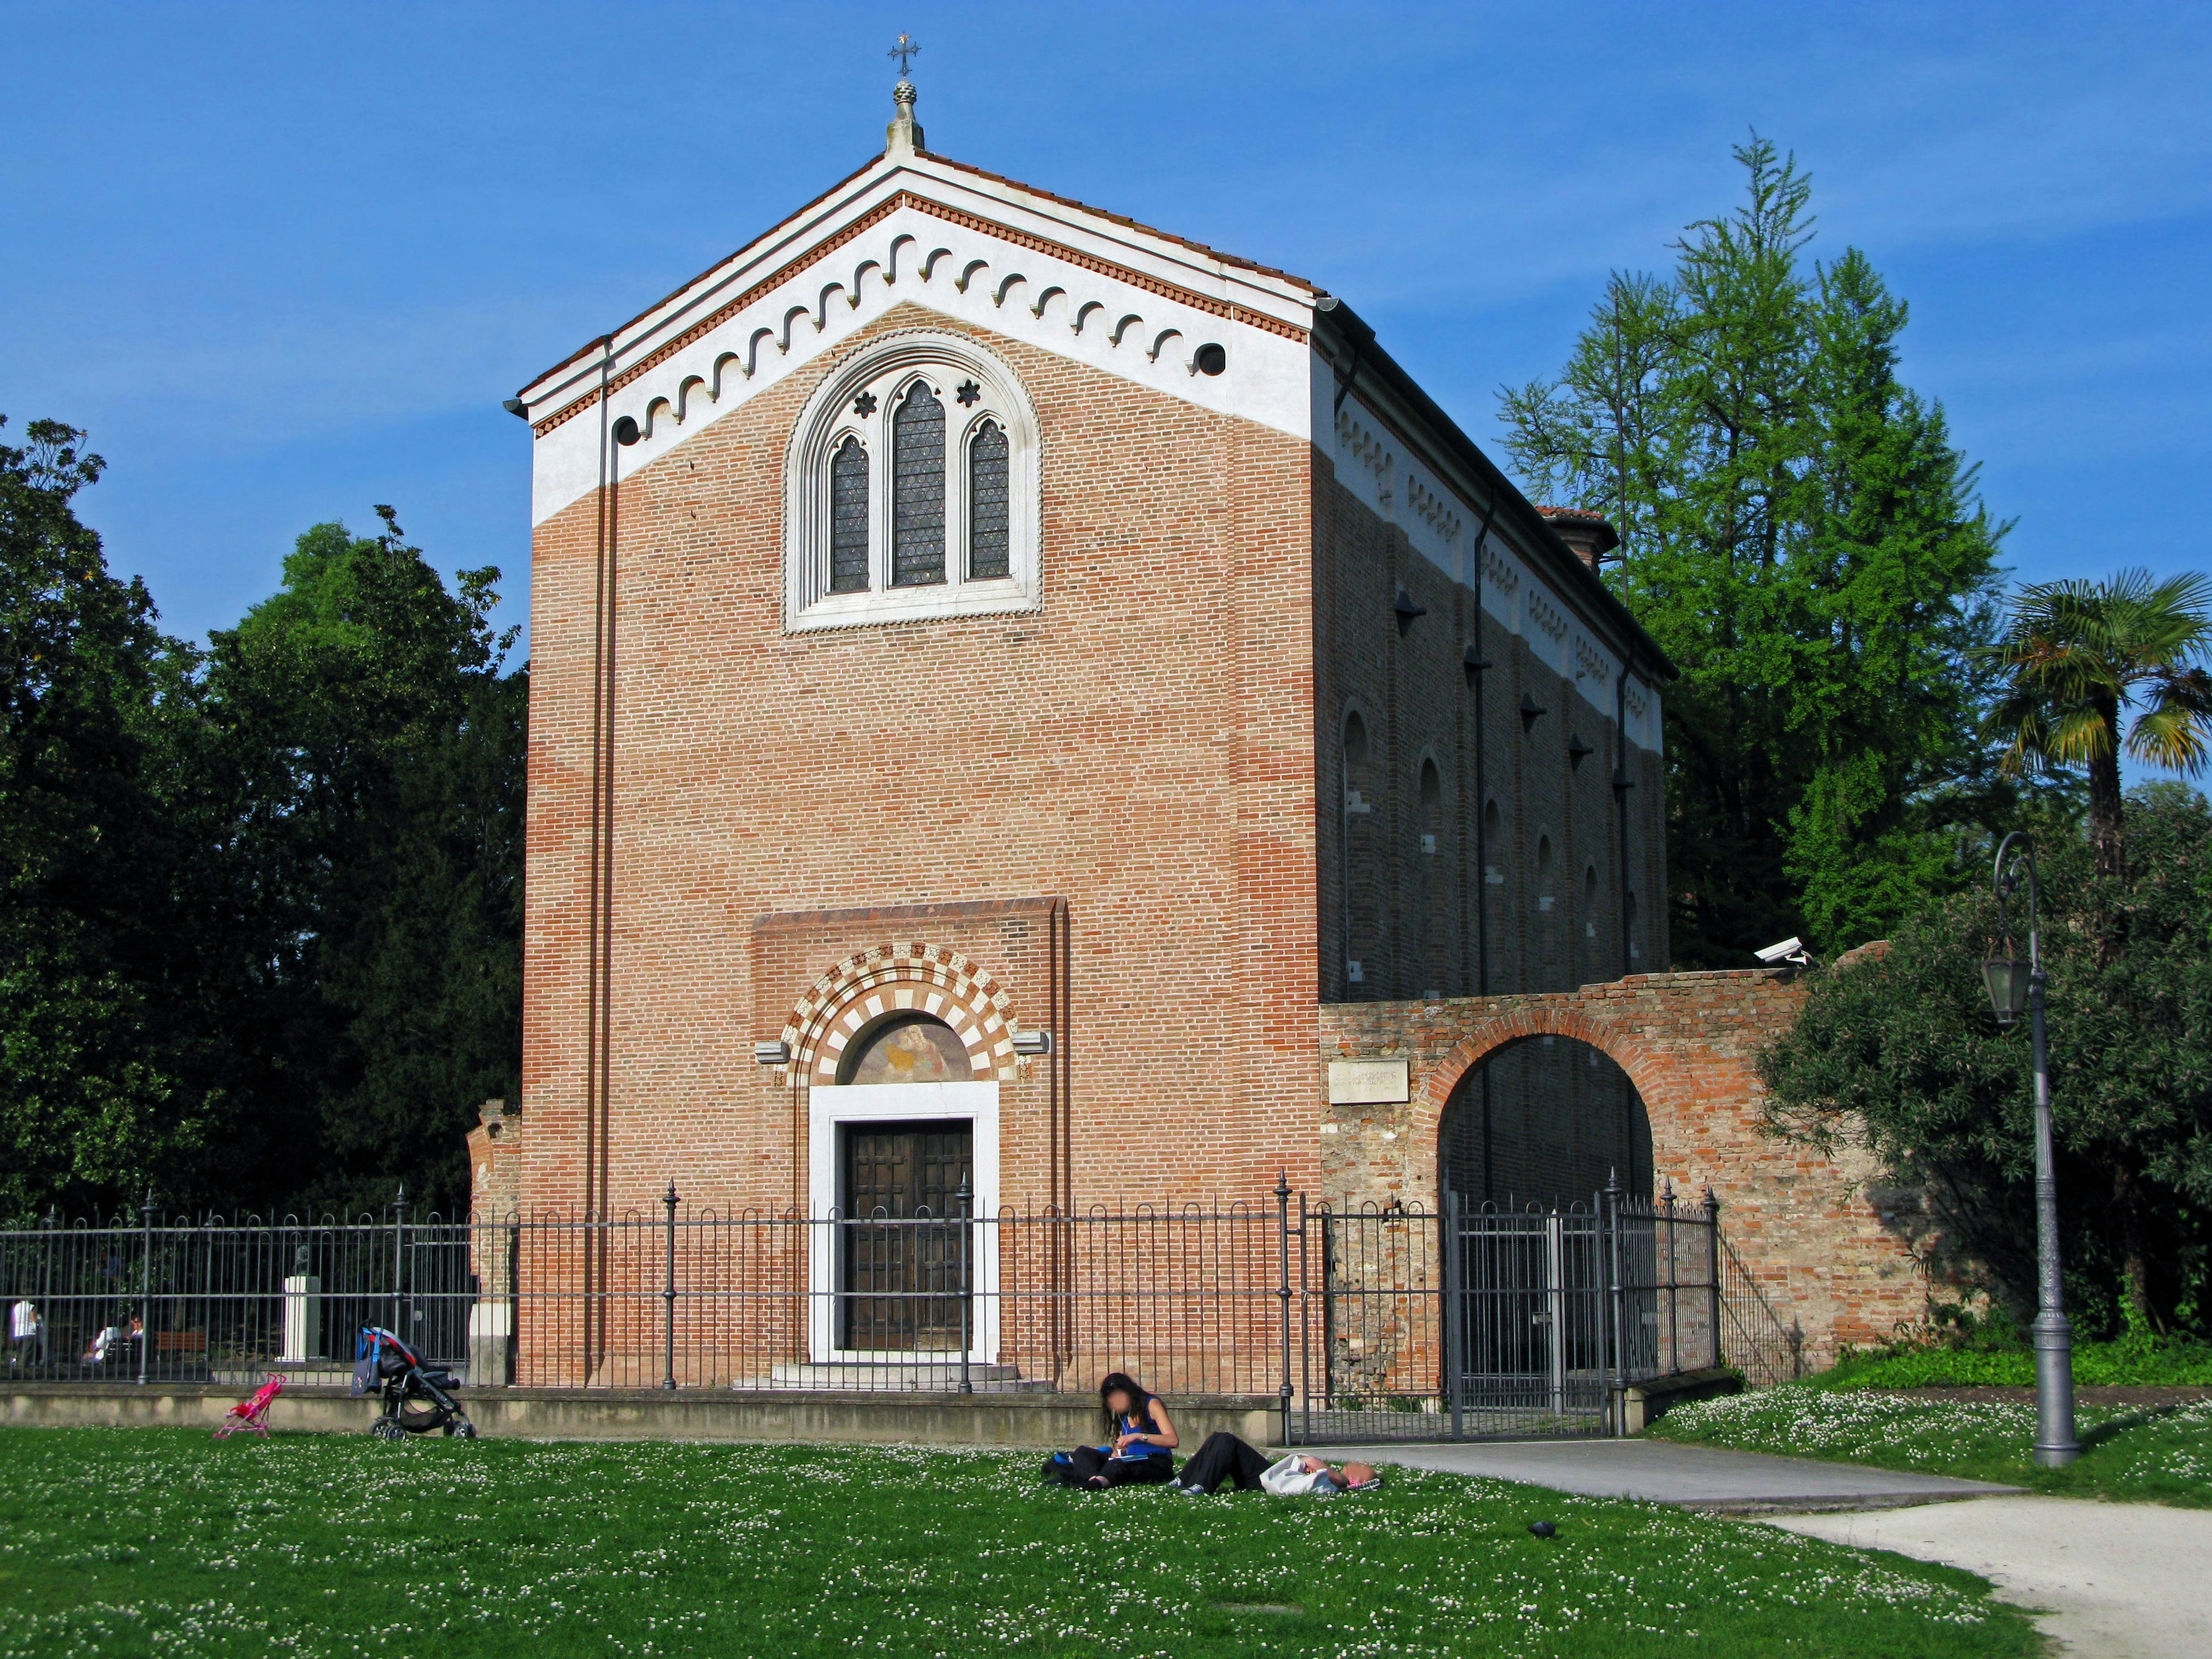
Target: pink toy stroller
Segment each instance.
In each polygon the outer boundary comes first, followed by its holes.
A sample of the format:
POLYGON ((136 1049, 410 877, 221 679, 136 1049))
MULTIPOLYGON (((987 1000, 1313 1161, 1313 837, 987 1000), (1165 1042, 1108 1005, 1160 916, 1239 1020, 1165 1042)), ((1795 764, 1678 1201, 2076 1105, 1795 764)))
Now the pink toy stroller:
POLYGON ((285 1379, 282 1375, 271 1374, 252 1396, 230 1407, 223 1420, 214 1432, 216 1438, 228 1437, 242 1430, 267 1436, 266 1413, 285 1387, 285 1379))

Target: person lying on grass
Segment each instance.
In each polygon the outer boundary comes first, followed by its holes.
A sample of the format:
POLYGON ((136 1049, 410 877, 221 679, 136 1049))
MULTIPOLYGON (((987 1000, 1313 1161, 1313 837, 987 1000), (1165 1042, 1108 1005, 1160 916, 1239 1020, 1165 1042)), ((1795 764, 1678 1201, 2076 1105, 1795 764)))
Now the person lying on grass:
POLYGON ((1104 1445, 1079 1447, 1071 1452, 1056 1454, 1045 1465, 1047 1480, 1097 1491, 1124 1485, 1166 1485, 1174 1475, 1173 1448, 1179 1444, 1179 1435, 1164 1403, 1124 1372, 1115 1371, 1103 1378, 1099 1390, 1109 1440, 1104 1445))
POLYGON ((1227 1431, 1216 1431, 1186 1465, 1177 1489, 1187 1495, 1210 1495, 1226 1480, 1240 1491, 1262 1490, 1279 1496, 1328 1496, 1341 1492, 1369 1490, 1382 1485, 1382 1475, 1370 1464, 1351 1462, 1338 1468, 1311 1455, 1290 1454, 1271 1464, 1262 1453, 1227 1431))

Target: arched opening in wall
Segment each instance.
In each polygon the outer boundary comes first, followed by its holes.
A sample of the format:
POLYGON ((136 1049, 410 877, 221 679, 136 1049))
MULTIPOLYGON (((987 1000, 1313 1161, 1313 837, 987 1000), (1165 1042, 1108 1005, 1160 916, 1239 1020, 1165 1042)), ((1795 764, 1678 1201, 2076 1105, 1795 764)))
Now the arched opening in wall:
POLYGON ((900 1011, 866 1026, 847 1047, 835 1086, 814 1088, 809 1097, 811 1182, 817 1206, 838 1219, 812 1237, 811 1342, 818 1360, 848 1355, 957 1352, 964 1331, 973 1340, 978 1267, 968 1217, 990 1212, 997 1188, 997 1086, 977 1080, 967 1047, 951 1026, 927 1014, 900 1011))
POLYGON ((1449 959, 1453 931, 1449 913, 1451 886, 1443 843, 1445 837, 1443 786, 1440 769, 1434 757, 1424 757, 1419 770, 1417 790, 1418 841, 1416 849, 1419 909, 1418 922, 1420 941, 1421 996, 1431 1000, 1443 996, 1457 980, 1449 959))
POLYGON ((1341 738, 1344 939, 1340 982, 1345 1000, 1374 1000, 1389 994, 1380 923, 1382 904, 1383 860, 1379 854, 1373 744, 1365 719, 1357 708, 1346 712, 1341 738))
POLYGON ((1631 1078, 1611 1058, 1592 1045, 1565 1036, 1536 1036, 1498 1050, 1460 1079, 1440 1121, 1437 1147, 1439 1191, 1455 1191, 1467 1202, 1516 1207, 1589 1205, 1617 1174, 1623 1192, 1648 1199, 1652 1183, 1651 1132, 1646 1108, 1631 1078))
POLYGON ((1643 954, 1638 930, 1638 908, 1637 893, 1632 888, 1626 891, 1624 898, 1624 931, 1627 944, 1626 954, 1629 959, 1630 971, 1639 971, 1642 967, 1641 958, 1643 954))

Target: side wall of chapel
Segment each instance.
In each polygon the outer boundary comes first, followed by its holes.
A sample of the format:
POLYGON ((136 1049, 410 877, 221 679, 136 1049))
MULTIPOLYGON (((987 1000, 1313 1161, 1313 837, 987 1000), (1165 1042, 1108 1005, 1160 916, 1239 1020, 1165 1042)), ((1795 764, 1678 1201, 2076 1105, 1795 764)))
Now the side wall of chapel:
MULTIPOLYGON (((1612 783, 1619 756, 1610 680, 1600 671, 1570 678, 1537 654, 1525 629, 1565 630, 1565 603, 1555 594, 1513 591, 1529 580, 1493 557, 1486 571, 1493 602, 1479 611, 1476 592, 1418 549, 1403 525, 1376 513, 1316 458, 1318 818, 1321 1000, 1328 1004, 1471 998, 1485 989, 1480 956, 1487 896, 1488 994, 1565 991, 1667 965, 1662 757, 1633 743, 1627 749, 1628 885, 1636 900, 1632 957, 1621 950, 1621 813, 1612 783), (1347 716, 1358 713, 1367 738, 1364 757, 1346 747, 1347 716), (1425 613, 1401 625, 1396 605, 1401 591, 1425 613), (1477 680, 1465 665, 1469 646, 1492 665, 1477 680), (1478 854, 1478 815, 1488 817, 1486 843, 1478 854)), ((1478 1200, 1550 1199, 1524 1184, 1536 1144, 1618 1140, 1621 1177, 1637 1186, 1650 1178, 1648 1142, 1620 1118, 1627 1096, 1620 1071, 1578 1043, 1522 1044, 1490 1063, 1488 1103, 1446 1114, 1442 1132, 1458 1138, 1462 1189, 1478 1200), (1476 1127, 1484 1111, 1495 1133, 1476 1127)), ((1413 481, 1384 486, 1384 501, 1402 513, 1413 481)), ((1434 1143, 1415 1152, 1427 1160, 1442 1155, 1434 1143)))
POLYGON ((1257 1197, 1284 1169, 1301 1185, 1314 1176, 1316 1106, 1310 453, 1303 441, 1189 404, 917 307, 903 306, 829 359, 764 391, 621 483, 613 497, 611 651, 596 644, 602 503, 590 495, 540 524, 535 541, 524 1075, 528 1206, 641 1208, 673 1180, 691 1203, 781 1208, 805 1192, 804 1076, 752 1060, 752 1043, 778 1037, 825 974, 868 956, 957 979, 1014 1030, 1055 1029, 1055 1062, 992 1064, 1002 1086, 1002 1200, 1017 1205, 1257 1197), (869 341, 915 325, 967 332, 1005 361, 1035 403, 1042 447, 1042 611, 787 635, 782 626, 783 469, 788 434, 813 387, 869 341), (591 876, 595 777, 611 825, 611 875, 595 896, 591 876), (604 1018, 591 1021, 595 928, 604 938, 604 1018), (597 727, 611 730, 611 761, 593 764, 597 727))

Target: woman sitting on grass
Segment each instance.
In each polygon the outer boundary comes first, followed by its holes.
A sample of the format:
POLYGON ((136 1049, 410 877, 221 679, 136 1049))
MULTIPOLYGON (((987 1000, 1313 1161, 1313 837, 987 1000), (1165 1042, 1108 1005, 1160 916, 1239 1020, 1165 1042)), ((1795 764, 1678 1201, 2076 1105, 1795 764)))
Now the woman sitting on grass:
POLYGON ((1164 1403, 1127 1374, 1117 1370, 1103 1379, 1100 1392, 1109 1440, 1106 1445, 1079 1447, 1071 1453, 1056 1455, 1048 1469, 1067 1459, 1067 1483, 1097 1491, 1124 1485, 1164 1485, 1172 1480, 1174 1470, 1173 1448, 1179 1444, 1179 1435, 1164 1403))

